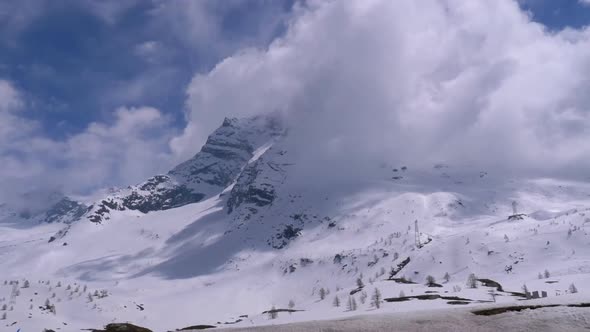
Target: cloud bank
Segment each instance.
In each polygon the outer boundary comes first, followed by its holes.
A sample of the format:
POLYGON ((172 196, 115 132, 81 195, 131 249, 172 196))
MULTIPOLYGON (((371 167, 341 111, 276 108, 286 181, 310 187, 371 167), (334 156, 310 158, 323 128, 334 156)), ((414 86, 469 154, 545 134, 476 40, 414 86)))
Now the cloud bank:
POLYGON ((212 125, 227 115, 245 116, 278 110, 284 113, 291 128, 291 145, 300 155, 302 165, 307 161, 311 172, 323 168, 329 170, 341 165, 350 165, 352 174, 379 161, 424 166, 437 162, 471 166, 531 176, 582 176, 589 165, 590 147, 590 81, 587 74, 590 66, 590 29, 549 32, 520 9, 516 1, 408 0, 372 0, 368 1, 309 1, 297 8, 285 36, 275 40, 265 49, 246 49, 222 61, 210 73, 195 75, 188 89, 189 124, 183 135, 172 142, 175 153, 188 156, 195 142, 202 142, 212 125))
POLYGON ((114 111, 110 120, 106 123, 92 123, 83 131, 64 140, 54 140, 44 136, 39 123, 26 117, 22 96, 10 82, 0 80, 0 162, 2 166, 0 173, 0 201, 19 200, 18 194, 40 191, 60 191, 68 193, 87 193, 97 188, 117 183, 124 184, 134 181, 139 181, 152 174, 166 170, 169 165, 170 155, 167 142, 176 134, 170 125, 169 120, 156 109, 148 107, 130 108, 120 108, 114 111))
MULTIPOLYGON (((244 48, 218 63, 211 71, 195 75, 186 90, 186 127, 179 132, 159 110, 151 107, 122 107, 115 110, 107 121, 91 123, 84 131, 59 141, 42 135, 41 124, 27 117, 22 94, 8 81, 0 81, 0 185, 26 192, 37 187, 56 187, 67 192, 80 193, 108 185, 133 183, 191 157, 226 116, 246 116, 279 111, 290 128, 289 150, 298 162, 301 179, 348 181, 384 162, 398 166, 429 167, 438 162, 524 176, 584 177, 590 163, 590 78, 590 29, 549 31, 520 9, 516 1, 410 0, 325 1, 311 0, 296 5, 289 20, 287 31, 264 48, 244 48)), ((182 7, 166 3, 153 12, 173 18, 182 7)), ((146 57, 153 57, 157 44, 148 43, 134 50, 146 57)), ((194 31, 187 31, 187 41, 201 33, 222 38, 222 30, 199 32, 197 23, 194 31)), ((118 12, 105 9, 106 17, 118 12)), ((188 20, 184 16, 177 21, 182 25, 188 20)))

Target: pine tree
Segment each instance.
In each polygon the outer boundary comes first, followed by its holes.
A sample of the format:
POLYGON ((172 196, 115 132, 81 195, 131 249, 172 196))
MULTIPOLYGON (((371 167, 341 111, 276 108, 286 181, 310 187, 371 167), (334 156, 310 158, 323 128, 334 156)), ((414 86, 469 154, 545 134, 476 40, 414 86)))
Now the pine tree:
POLYGON ((509 238, 505 233, 504 238, 505 242, 509 242, 509 238))
POLYGON ((476 278, 475 274, 471 273, 468 277, 467 283, 467 287, 470 288, 477 288, 477 276, 476 278))
POLYGON ((272 319, 276 319, 278 316, 278 312, 276 311, 276 307, 274 306, 272 306, 271 310, 269 312, 269 318, 272 319))
POLYGON ((291 299, 290 301, 289 299, 288 306, 289 309, 293 309, 295 306, 295 302, 291 299))
POLYGON ((366 300, 368 296, 366 292, 364 291, 362 291, 360 297, 361 304, 365 304, 366 300))
POLYGON ((538 274, 538 279, 543 279, 543 274, 541 273, 538 274))
POLYGON ((578 293, 577 286, 576 288, 575 284, 571 283, 573 284, 570 284, 568 291, 569 289, 569 293, 576 294, 574 293, 578 293))
POLYGON ((23 288, 29 288, 30 286, 30 282, 27 280, 26 279, 23 285, 23 288))
POLYGON ((371 299, 371 305, 376 308, 379 309, 381 304, 381 294, 378 288, 375 288, 374 292, 371 299))
POLYGON ((335 296, 334 300, 333 301, 333 306, 336 307, 340 307, 340 300, 338 296, 335 296))
POLYGON ((550 278, 550 273, 546 268, 544 272, 544 277, 546 278, 550 278))
POLYGON ((320 299, 323 300, 325 299, 326 294, 326 290, 324 288, 320 288, 319 293, 320 299))
POLYGON ((1 317, 1 320, 6 320, 7 318, 7 314, 8 313, 4 312, 1 317))
POLYGON ((399 296, 401 298, 402 298, 406 296, 404 292, 402 291, 404 290, 400 291, 399 296))
POLYGON ((357 310, 357 306, 355 298, 353 296, 349 296, 347 303, 347 310, 350 311, 355 311, 357 310))
POLYGON ((362 275, 361 273, 361 277, 357 278, 356 283, 358 288, 363 288, 365 286, 363 281, 362 280, 362 275))
POLYGON ((434 286, 432 285, 436 284, 436 280, 435 279, 432 275, 428 275, 426 278, 426 285, 429 286, 434 286))
POLYGON ((88 293, 88 297, 87 295, 88 299, 88 302, 92 302, 93 301, 93 297, 92 297, 91 293, 88 293))
POLYGON ((1 308, 2 311, 6 311, 7 309, 7 305, 5 304, 3 304, 1 308))
POLYGON ((448 272, 446 272, 443 278, 447 284, 449 282, 451 278, 448 272))

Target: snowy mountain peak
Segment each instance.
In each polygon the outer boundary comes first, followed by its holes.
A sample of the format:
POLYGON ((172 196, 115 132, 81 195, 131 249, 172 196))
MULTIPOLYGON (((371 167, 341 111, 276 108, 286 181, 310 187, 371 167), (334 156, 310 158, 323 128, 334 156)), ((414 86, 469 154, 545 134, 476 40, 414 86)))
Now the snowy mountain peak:
POLYGON ((96 223, 100 223, 110 218, 111 211, 135 210, 143 213, 166 210, 197 202, 221 192, 238 177, 240 173, 252 159, 257 149, 283 135, 284 131, 278 117, 270 115, 242 119, 234 118, 226 118, 220 127, 209 136, 205 144, 195 156, 177 166, 166 174, 154 176, 142 183, 122 189, 116 190, 103 199, 93 204, 85 215, 86 220, 96 223))

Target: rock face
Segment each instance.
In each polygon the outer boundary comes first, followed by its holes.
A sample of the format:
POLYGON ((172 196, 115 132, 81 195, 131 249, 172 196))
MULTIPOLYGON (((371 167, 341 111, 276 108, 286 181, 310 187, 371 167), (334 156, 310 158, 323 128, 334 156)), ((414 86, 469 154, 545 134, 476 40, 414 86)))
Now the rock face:
POLYGON ((91 206, 85 217, 92 222, 100 223, 110 218, 110 211, 134 210, 145 213, 170 209, 201 201, 205 198, 219 193, 234 181, 253 157, 257 149, 284 133, 279 121, 275 117, 267 116, 261 116, 247 119, 226 118, 221 126, 209 136, 204 146, 194 157, 182 163, 164 175, 157 175, 138 185, 119 190, 91 206))
POLYGON ((252 215, 257 213, 260 208, 272 205, 277 196, 277 189, 285 180, 286 176, 286 172, 285 168, 289 165, 285 159, 286 152, 278 145, 270 148, 255 162, 248 165, 240 175, 231 191, 230 196, 227 201, 228 213, 232 213, 242 207, 238 213, 242 219, 249 219, 252 215))
MULTIPOLYGON (((227 198, 227 211, 234 219, 244 221, 257 214, 259 209, 272 205, 277 195, 276 188, 285 181, 287 163, 284 149, 280 148, 280 139, 285 136, 285 131, 276 116, 260 116, 246 119, 225 119, 222 125, 209 136, 205 144, 195 156, 177 166, 166 174, 156 175, 137 185, 115 190, 110 194, 87 207, 82 204, 71 201, 63 202, 47 220, 58 221, 63 215, 68 215, 68 220, 87 220, 94 223, 102 223, 110 219, 113 211, 131 210, 146 213, 171 209, 198 202, 204 199, 221 193, 232 184, 234 185, 227 198)), ((70 221, 67 226, 50 238, 50 242, 60 239, 68 234, 70 221)))
POLYGON ((94 332, 152 332, 152 330, 127 323, 111 323, 113 324, 109 324, 102 330, 91 330, 94 332))
POLYGON ((89 207, 81 203, 74 201, 67 197, 66 196, 54 205, 47 211, 45 213, 41 221, 48 223, 60 222, 65 223, 70 223, 79 219, 87 212, 89 211, 89 207))
POLYGON ((26 203, 31 202, 31 206, 18 206, 21 205, 27 205, 21 203, 15 206, 8 204, 0 204, 0 221, 17 222, 59 223, 68 224, 80 219, 83 215, 89 211, 89 207, 82 203, 76 201, 59 193, 56 192, 49 195, 37 194, 26 194, 19 197, 20 201, 26 203))

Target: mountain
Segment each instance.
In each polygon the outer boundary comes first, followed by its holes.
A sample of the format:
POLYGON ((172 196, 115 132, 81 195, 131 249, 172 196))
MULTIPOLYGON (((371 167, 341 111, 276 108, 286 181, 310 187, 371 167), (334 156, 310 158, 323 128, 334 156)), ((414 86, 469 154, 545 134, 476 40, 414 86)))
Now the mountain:
POLYGON ((166 174, 154 176, 142 183, 122 189, 113 189, 111 194, 86 208, 82 203, 74 203, 81 208, 73 211, 63 209, 63 205, 50 208, 51 217, 43 220, 47 222, 63 219, 68 225, 49 238, 49 243, 61 238, 69 232, 71 222, 80 219, 86 219, 94 223, 101 223, 110 219, 113 211, 120 211, 131 210, 146 213, 171 209, 198 202, 213 195, 218 194, 234 181, 246 166, 257 154, 259 149, 263 149, 279 137, 285 133, 277 116, 260 116, 246 119, 228 118, 224 119, 222 125, 209 136, 205 144, 194 157, 180 164, 166 174))
POLYGON ((84 204, 62 194, 57 192, 46 193, 44 192, 31 192, 16 196, 14 200, 19 202, 15 204, 6 203, 0 204, 0 222, 17 223, 30 223, 34 224, 41 223, 56 223, 69 224, 78 220, 89 211, 89 207, 84 204))
POLYGON ((69 328, 74 330, 127 321, 161 331, 199 325, 242 327, 348 317, 360 314, 446 310, 471 316, 470 310, 493 305, 535 304, 576 305, 588 301, 590 274, 590 187, 587 183, 554 179, 514 178, 488 170, 442 165, 405 166, 380 163, 368 172, 358 172, 353 183, 335 183, 327 188, 318 172, 322 165, 312 157, 302 172, 301 151, 294 151, 291 139, 301 134, 288 130, 276 116, 262 116, 245 119, 227 119, 209 138, 198 154, 163 175, 157 175, 140 184, 116 190, 93 203, 83 203, 61 196, 47 209, 35 214, 36 227, 19 227, 12 223, 0 223, 0 302, 15 307, 8 315, 22 330, 69 328), (529 299, 546 292, 546 299, 529 299), (357 310, 346 305, 354 299, 357 310), (23 289, 25 278, 31 284, 23 289), (378 289, 381 301, 374 299, 378 289), (311 178, 301 183, 302 176, 311 178))
POLYGON ((166 174, 155 176, 138 185, 119 190, 92 206, 89 213, 85 217, 92 222, 99 223, 109 219, 111 211, 135 210, 145 213, 170 209, 197 202, 220 192, 234 180, 261 146, 271 141, 282 134, 282 129, 277 119, 266 117, 257 117, 249 119, 225 119, 221 127, 209 136, 201 151, 189 160, 179 165, 166 174))

